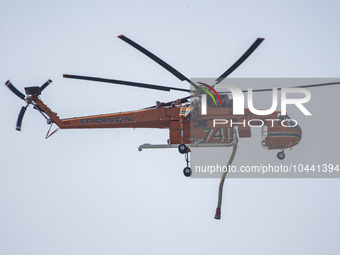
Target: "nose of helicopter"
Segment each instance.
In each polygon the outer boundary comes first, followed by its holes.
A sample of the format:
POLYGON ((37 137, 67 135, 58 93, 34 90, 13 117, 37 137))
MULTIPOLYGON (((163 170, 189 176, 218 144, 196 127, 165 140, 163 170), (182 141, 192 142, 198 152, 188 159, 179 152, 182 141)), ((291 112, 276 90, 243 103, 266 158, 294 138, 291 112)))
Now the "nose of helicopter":
POLYGON ((301 140, 302 136, 302 130, 300 125, 298 123, 296 127, 295 126, 296 131, 299 135, 299 139, 298 144, 301 140))
POLYGON ((288 115, 287 116, 288 121, 286 123, 289 125, 285 125, 286 132, 288 132, 289 136, 292 136, 296 138, 293 146, 294 146, 300 142, 302 137, 302 131, 301 126, 296 122, 298 121, 290 119, 288 115))

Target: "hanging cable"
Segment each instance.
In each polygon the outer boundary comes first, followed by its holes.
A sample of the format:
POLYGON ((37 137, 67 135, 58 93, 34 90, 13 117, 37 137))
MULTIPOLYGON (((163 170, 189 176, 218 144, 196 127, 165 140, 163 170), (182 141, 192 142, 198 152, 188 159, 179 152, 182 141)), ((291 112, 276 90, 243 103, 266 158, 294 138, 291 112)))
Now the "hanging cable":
POLYGON ((233 150, 228 162, 226 166, 227 167, 226 171, 224 171, 221 177, 220 182, 218 196, 218 201, 216 210, 215 219, 221 219, 221 212, 222 198, 224 182, 229 169, 232 162, 236 153, 237 148, 237 144, 238 142, 236 137, 236 141, 234 145, 233 146, 233 150))

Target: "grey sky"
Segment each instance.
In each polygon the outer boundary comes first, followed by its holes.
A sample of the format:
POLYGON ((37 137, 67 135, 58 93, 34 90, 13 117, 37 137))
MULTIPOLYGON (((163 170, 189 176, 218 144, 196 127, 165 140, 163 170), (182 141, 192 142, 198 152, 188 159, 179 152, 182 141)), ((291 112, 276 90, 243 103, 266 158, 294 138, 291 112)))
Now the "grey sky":
MULTIPOLYGON (((168 130, 131 129, 103 130, 62 130, 47 140, 44 139, 48 126, 38 112, 28 109, 20 132, 15 131, 15 124, 22 102, 3 85, 0 94, 0 114, 2 121, 0 132, 0 254, 134 254, 138 253, 161 254, 298 254, 339 254, 339 179, 226 179, 221 222, 213 219, 217 201, 218 179, 190 179, 183 176, 184 158, 175 150, 148 150, 138 153, 137 146, 144 143, 165 143, 168 138, 168 130)), ((10 79, 15 86, 23 92, 24 87, 43 84, 48 78, 54 81, 43 93, 42 100, 62 118, 139 109, 153 104, 157 101, 169 101, 187 95, 183 92, 161 92, 90 82, 63 79, 61 74, 66 73, 127 80, 189 88, 188 84, 181 81, 115 36, 123 34, 139 43, 189 77, 217 77, 239 58, 257 37, 266 37, 265 41, 244 64, 233 73, 231 77, 339 77, 339 1, 139 1, 13 1, 3 0, 0 4, 0 68, 1 84, 10 79)), ((286 155, 286 163, 339 163, 338 134, 339 87, 331 87, 326 89, 314 89, 308 108, 314 116, 305 118, 298 110, 289 109, 289 115, 299 119, 303 132, 302 142, 286 155)), ((260 132, 253 132, 253 138, 240 141, 234 163, 248 165, 266 163, 279 164, 275 152, 263 150, 260 144, 260 132)))

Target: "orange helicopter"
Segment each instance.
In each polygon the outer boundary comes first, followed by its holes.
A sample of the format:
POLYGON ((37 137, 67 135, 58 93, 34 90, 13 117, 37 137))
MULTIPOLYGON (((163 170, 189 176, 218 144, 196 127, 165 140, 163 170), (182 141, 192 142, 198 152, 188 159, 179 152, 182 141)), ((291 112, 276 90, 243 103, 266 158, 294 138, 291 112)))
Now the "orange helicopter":
MULTIPOLYGON (((41 86, 25 87, 25 95, 14 87, 12 83, 8 80, 5 84, 13 93, 26 102, 26 106, 22 107, 18 117, 16 128, 20 132, 24 115, 28 106, 31 105, 43 115, 51 126, 45 138, 52 135, 60 129, 120 128, 150 128, 169 129, 169 137, 167 144, 159 145, 144 144, 139 146, 139 150, 150 148, 168 148, 177 147, 180 153, 185 154, 187 166, 183 170, 185 176, 191 176, 192 172, 189 166, 188 154, 191 146, 203 147, 212 146, 229 146, 239 138, 246 138, 251 137, 251 125, 240 125, 251 120, 253 125, 262 124, 262 146, 269 150, 280 150, 277 156, 280 160, 285 158, 284 149, 291 148, 300 142, 302 133, 300 126, 296 123, 291 124, 287 115, 283 116, 280 111, 276 111, 269 115, 263 116, 252 114, 247 107, 243 115, 232 115, 233 100, 230 94, 222 94, 217 106, 210 97, 207 103, 207 114, 202 114, 201 99, 202 91, 214 92, 214 87, 227 77, 247 59, 263 41, 265 38, 257 38, 247 51, 227 70, 215 80, 215 84, 211 85, 192 81, 168 64, 138 44, 121 34, 119 38, 144 54, 160 65, 182 81, 186 81, 192 86, 192 90, 187 89, 135 82, 66 74, 62 76, 66 78, 95 81, 165 91, 175 90, 190 93, 192 95, 166 103, 156 102, 155 106, 135 111, 105 114, 81 117, 62 119, 45 104, 39 97, 42 91, 53 81, 49 80, 41 86), (228 127, 215 125, 215 119, 238 123, 228 127), (56 124, 58 128, 50 133, 52 124, 56 124), (286 125, 279 124, 287 119, 286 125)), ((311 87, 340 84, 340 83, 326 83, 295 87, 311 87)), ((268 89, 259 89, 252 92, 270 91, 268 89)))

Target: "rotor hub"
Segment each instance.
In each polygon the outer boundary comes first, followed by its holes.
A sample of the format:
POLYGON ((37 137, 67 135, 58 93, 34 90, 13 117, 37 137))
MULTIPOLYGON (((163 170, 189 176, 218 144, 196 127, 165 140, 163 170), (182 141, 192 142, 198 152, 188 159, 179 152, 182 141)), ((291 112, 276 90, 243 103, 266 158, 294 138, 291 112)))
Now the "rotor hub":
POLYGON ((26 87, 25 89, 26 95, 31 96, 36 95, 40 95, 41 93, 41 88, 38 86, 34 86, 30 87, 26 87))

